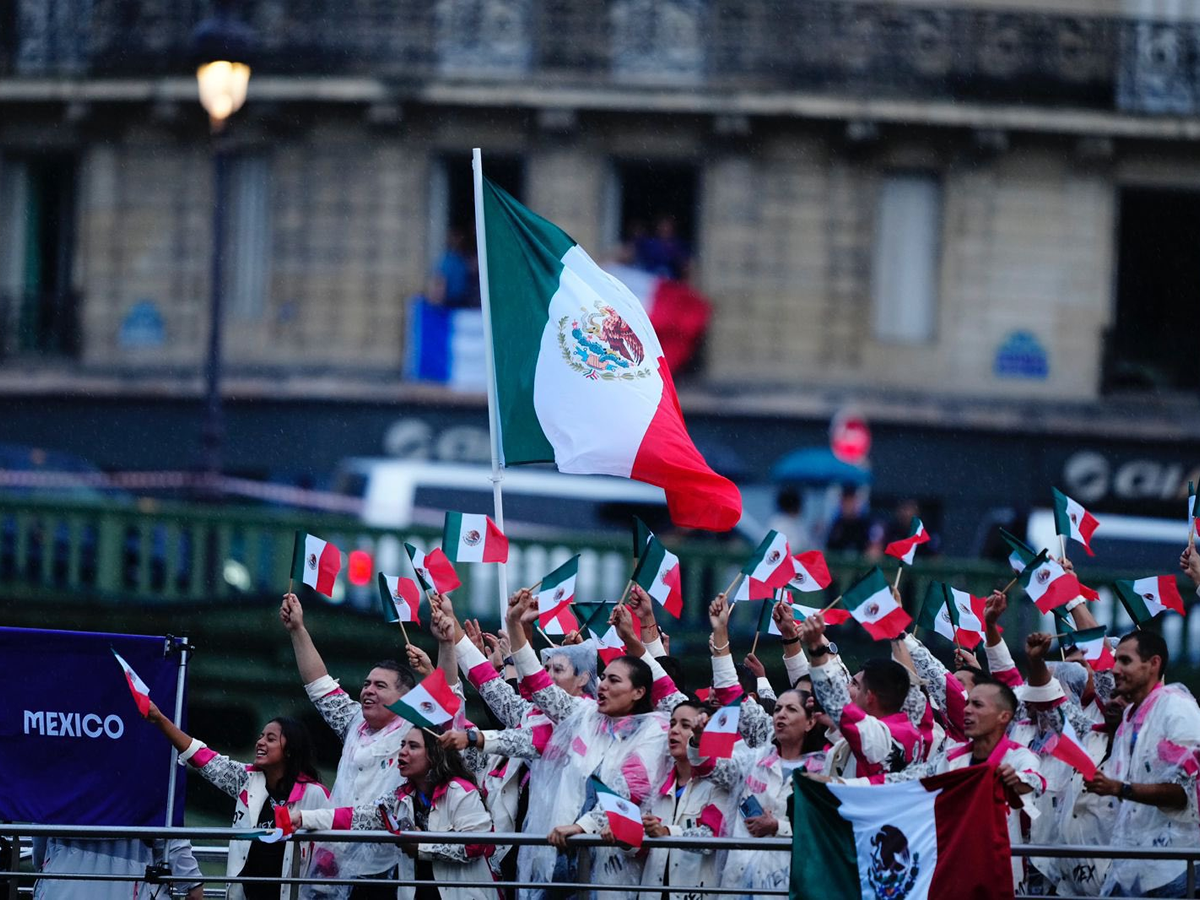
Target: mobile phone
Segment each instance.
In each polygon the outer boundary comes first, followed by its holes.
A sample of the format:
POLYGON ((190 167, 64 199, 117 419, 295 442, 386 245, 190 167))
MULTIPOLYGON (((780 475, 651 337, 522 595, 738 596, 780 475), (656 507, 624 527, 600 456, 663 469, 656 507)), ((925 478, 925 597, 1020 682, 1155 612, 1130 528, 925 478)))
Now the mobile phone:
POLYGON ((756 797, 749 795, 740 803, 739 808, 744 818, 758 817, 763 815, 764 811, 756 797))

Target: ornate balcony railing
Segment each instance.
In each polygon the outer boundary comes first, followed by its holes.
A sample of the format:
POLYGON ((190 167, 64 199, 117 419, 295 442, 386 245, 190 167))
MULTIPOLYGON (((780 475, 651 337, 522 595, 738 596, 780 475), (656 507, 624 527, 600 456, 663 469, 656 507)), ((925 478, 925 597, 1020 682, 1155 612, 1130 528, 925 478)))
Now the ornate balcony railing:
MULTIPOLYGON (((404 83, 451 79, 612 86, 774 90, 990 103, 1023 103, 1155 114, 1193 115, 1200 106, 1200 22, 1160 21, 977 8, 831 0, 389 0, 246 0, 238 10, 260 37, 262 51, 257 70, 264 73, 370 75, 404 83)), ((144 77, 182 72, 189 34, 210 9, 208 0, 15 0, 15 34, 0 38, 0 74, 20 76, 144 77)))

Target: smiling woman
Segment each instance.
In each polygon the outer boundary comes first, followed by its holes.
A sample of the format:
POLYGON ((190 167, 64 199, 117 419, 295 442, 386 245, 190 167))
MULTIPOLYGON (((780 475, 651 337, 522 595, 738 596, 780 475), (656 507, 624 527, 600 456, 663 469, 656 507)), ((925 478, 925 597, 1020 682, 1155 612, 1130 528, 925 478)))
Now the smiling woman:
MULTIPOLYGON (((180 753, 180 763, 186 763, 214 785, 236 799, 232 826, 258 830, 264 838, 276 838, 276 809, 285 809, 290 816, 298 816, 301 810, 325 807, 330 794, 321 783, 315 766, 313 741, 304 725, 290 717, 278 717, 266 723, 257 739, 253 764, 240 763, 217 753, 182 731, 151 702, 145 718, 160 729, 180 753)), ((277 840, 231 841, 226 874, 236 876, 278 876, 289 871, 293 854, 298 845, 302 861, 301 871, 305 873, 312 854, 311 843, 282 842, 277 840)), ((287 895, 287 888, 271 885, 229 885, 226 897, 232 900, 271 900, 287 895)))

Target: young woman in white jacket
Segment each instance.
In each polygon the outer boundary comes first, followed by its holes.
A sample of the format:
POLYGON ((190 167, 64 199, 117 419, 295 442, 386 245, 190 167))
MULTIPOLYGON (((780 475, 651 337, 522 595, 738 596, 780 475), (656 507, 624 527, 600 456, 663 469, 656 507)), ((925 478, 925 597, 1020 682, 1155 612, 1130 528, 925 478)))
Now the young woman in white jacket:
MULTIPOLYGON (((330 792, 320 783, 314 760, 314 746, 308 731, 302 723, 287 717, 273 719, 265 725, 256 743, 254 762, 249 764, 234 761, 209 749, 206 744, 184 733, 151 702, 145 718, 160 729, 180 753, 179 763, 187 765, 236 800, 232 827, 273 830, 276 822, 275 807, 285 807, 293 817, 303 810, 328 806, 330 792)), ((293 855, 298 847, 301 854, 303 875, 311 857, 312 843, 244 841, 232 841, 229 847, 226 874, 233 876, 276 876, 289 874, 293 855)), ((288 886, 246 883, 228 885, 227 900, 275 900, 289 897, 288 886)))
MULTIPOLYGON (((437 737, 424 729, 412 728, 403 740, 398 758, 399 772, 406 780, 397 790, 366 807, 307 810, 291 819, 296 828, 323 830, 339 829, 443 832, 491 832, 492 819, 473 777, 457 751, 443 749, 437 737)), ((460 888, 439 887, 437 882, 472 881, 488 886, 494 879, 486 858, 495 850, 492 844, 445 844, 431 843, 401 843, 401 850, 415 861, 415 880, 429 882, 419 887, 399 887, 396 896, 402 900, 496 900, 496 889, 488 887, 460 888)))

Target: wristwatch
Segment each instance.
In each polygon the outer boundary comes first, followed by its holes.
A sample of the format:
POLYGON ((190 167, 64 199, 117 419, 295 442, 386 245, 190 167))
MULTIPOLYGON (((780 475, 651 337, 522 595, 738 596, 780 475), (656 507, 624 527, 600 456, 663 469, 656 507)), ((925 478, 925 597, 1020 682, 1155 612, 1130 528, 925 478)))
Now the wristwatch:
POLYGON ((1133 784, 1128 782, 1123 782, 1119 792, 1119 796, 1122 801, 1126 800, 1131 801, 1133 800, 1133 784))
POLYGON ((478 732, 472 728, 466 730, 465 733, 468 743, 468 747, 477 748, 478 736, 478 732))
POLYGON ((807 653, 811 656, 816 657, 824 656, 827 654, 837 654, 838 650, 837 645, 832 642, 828 642, 818 648, 809 648, 807 653))

